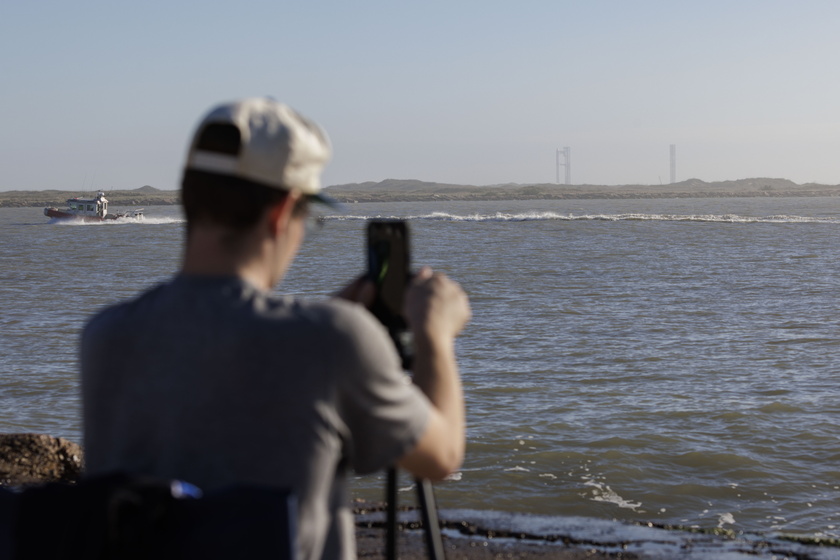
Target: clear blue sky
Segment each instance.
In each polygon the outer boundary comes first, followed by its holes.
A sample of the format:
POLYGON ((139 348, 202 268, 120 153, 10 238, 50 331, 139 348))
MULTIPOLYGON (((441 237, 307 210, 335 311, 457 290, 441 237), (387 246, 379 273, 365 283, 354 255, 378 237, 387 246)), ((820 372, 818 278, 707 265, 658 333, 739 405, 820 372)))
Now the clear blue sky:
POLYGON ((199 117, 216 102, 245 96, 272 95, 324 125, 336 152, 323 177, 326 185, 395 178, 470 184, 555 182, 555 149, 571 146, 573 183, 652 184, 669 181, 669 144, 677 144, 677 180, 694 177, 709 181, 755 177, 784 177, 795 181, 840 184, 840 1, 712 0, 588 0, 372 2, 193 1, 5 0, 0 6, 0 189, 128 189, 148 185, 167 190, 177 188, 186 144, 199 117))

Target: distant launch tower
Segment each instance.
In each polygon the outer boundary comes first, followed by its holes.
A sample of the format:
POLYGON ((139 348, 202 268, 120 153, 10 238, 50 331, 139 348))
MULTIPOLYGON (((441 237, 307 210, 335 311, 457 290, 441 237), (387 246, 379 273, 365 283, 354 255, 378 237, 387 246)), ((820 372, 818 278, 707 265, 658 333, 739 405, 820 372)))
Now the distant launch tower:
POLYGON ((556 180, 557 184, 560 184, 560 169, 561 165, 564 167, 565 175, 565 184, 570 186, 571 182, 570 151, 570 147, 565 147, 561 150, 559 147, 556 151, 556 180), (561 164, 561 152, 563 155, 563 163, 561 164))
POLYGON ((670 183, 672 184, 676 183, 676 145, 671 143, 670 148, 670 183))

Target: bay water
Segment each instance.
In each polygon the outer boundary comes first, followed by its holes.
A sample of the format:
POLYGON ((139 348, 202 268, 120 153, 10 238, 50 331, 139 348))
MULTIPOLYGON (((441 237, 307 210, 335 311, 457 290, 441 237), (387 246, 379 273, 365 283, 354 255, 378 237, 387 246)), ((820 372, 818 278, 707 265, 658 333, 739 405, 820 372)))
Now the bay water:
MULTIPOLYGON (((408 218, 415 264, 428 264, 460 281, 472 299, 473 319, 457 343, 468 411, 468 450, 463 470, 435 488, 440 508, 641 521, 682 526, 840 538, 840 254, 840 197, 822 198, 765 198, 642 199, 348 204, 343 214, 326 214, 321 230, 309 236, 279 291, 305 297, 326 297, 364 270, 364 223, 371 218, 408 218)), ((0 209, 0 432, 41 432, 81 442, 77 350, 79 332, 91 313, 168 278, 179 267, 185 223, 177 206, 147 207, 145 219, 96 224, 61 223, 44 217, 40 208, 0 209)), ((384 476, 365 476, 354 480, 356 496, 381 501, 384 476)))

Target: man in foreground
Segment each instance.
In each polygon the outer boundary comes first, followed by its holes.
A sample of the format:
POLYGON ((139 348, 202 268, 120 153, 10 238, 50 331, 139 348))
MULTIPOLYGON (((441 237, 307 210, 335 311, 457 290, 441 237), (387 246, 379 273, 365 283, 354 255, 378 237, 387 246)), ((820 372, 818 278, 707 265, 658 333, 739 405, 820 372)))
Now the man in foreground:
MULTIPOLYGON (((89 475, 123 472, 181 479, 208 490, 243 484, 289 487, 299 499, 297 546, 303 558, 346 558, 354 556, 352 516, 348 505, 346 469, 368 474, 396 463, 419 478, 441 479, 459 468, 464 454, 464 407, 453 342, 471 315, 466 296, 457 284, 425 267, 407 289, 405 312, 415 340, 414 385, 409 382, 387 333, 361 305, 336 299, 315 304, 269 294, 287 271, 303 239, 308 204, 321 200, 320 173, 329 156, 329 143, 321 129, 286 106, 270 99, 248 99, 215 107, 199 125, 189 150, 182 185, 182 200, 187 220, 186 248, 182 268, 172 280, 95 316, 84 330, 81 351, 86 467, 89 475)), ((343 292, 352 299, 370 300, 371 285, 358 281, 343 292)))

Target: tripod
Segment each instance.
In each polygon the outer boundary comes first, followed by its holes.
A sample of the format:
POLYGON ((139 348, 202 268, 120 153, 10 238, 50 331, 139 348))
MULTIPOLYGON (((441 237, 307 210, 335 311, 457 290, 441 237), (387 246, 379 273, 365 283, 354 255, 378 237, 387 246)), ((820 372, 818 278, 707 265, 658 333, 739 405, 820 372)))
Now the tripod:
MULTIPOLYGON (((426 533, 426 550, 431 560, 444 560, 443 549, 443 541, 441 537, 434 491, 429 480, 419 478, 414 481, 417 488, 417 502, 420 507, 420 518, 426 533)), ((390 560, 397 560, 397 467, 391 467, 388 471, 388 479, 385 486, 385 499, 387 506, 385 549, 385 559, 390 560)), ((406 370, 410 369, 413 356, 410 339, 406 338, 397 330, 390 330, 391 337, 395 344, 403 366, 406 370)))
MULTIPOLYGON (((430 560, 444 560, 443 547, 433 490, 431 482, 425 479, 415 479, 418 495, 418 502, 420 507, 422 524, 425 530, 427 552, 430 560)), ((397 560, 397 534, 398 530, 397 513, 397 469, 393 467, 388 470, 386 486, 387 509, 386 528, 386 545, 385 556, 387 560, 397 560)))
MULTIPOLYGON (((422 524, 425 530, 427 552, 430 560, 444 560, 443 547, 432 484, 428 479, 415 479, 418 504, 420 508, 422 524)), ((397 513, 397 472, 396 467, 391 467, 387 472, 386 493, 387 508, 386 529, 386 545, 385 556, 387 560, 397 560, 397 532, 398 528, 397 513)), ((391 337, 395 344, 401 359, 403 367, 408 370, 411 366, 413 355, 410 338, 406 338, 405 331, 394 329, 389 329, 391 337)))

